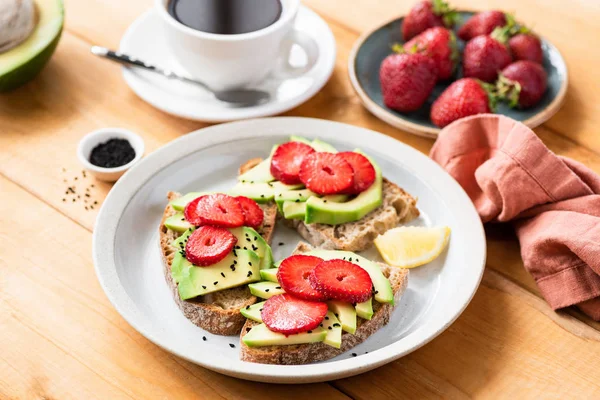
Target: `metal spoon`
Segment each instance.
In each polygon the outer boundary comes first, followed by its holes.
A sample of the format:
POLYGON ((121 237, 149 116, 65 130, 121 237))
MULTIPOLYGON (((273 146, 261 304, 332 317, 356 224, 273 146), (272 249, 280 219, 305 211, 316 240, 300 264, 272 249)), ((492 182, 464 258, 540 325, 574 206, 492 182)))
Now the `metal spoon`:
POLYGON ((240 106, 252 106, 268 100, 270 96, 269 92, 251 89, 246 89, 228 90, 220 91, 211 89, 208 85, 200 81, 194 80, 177 74, 169 70, 165 70, 137 59, 131 56, 98 46, 92 46, 91 51, 95 55, 109 59, 122 64, 141 68, 158 73, 170 79, 175 79, 197 85, 211 92, 218 100, 240 106))

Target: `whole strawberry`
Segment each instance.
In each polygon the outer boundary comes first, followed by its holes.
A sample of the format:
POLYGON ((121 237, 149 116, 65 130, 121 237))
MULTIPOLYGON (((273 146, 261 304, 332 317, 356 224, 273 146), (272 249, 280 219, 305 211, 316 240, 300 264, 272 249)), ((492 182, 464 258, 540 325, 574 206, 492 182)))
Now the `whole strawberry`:
POLYGON ((431 93, 435 85, 437 78, 437 69, 433 60, 425 55, 421 54, 408 54, 393 54, 387 57, 382 63, 380 69, 380 80, 384 103, 388 107, 397 111, 406 112, 414 111, 420 108, 425 102, 431 93))
POLYGON ((449 28, 454 25, 458 17, 457 13, 449 7, 447 3, 442 0, 424 0, 414 5, 404 19, 402 27, 402 34, 405 42, 424 31, 432 27, 439 26, 445 26, 449 28))
POLYGON ((511 64, 502 70, 497 83, 498 95, 502 98, 509 101, 511 107, 527 108, 535 105, 540 101, 547 89, 547 76, 546 72, 540 64, 527 60, 520 60, 511 64))
POLYGON ((463 58, 463 76, 468 77, 476 78, 486 82, 494 82, 498 76, 498 72, 511 63, 512 59, 510 52, 502 40, 497 38, 493 34, 489 36, 485 35, 477 36, 469 41, 464 49, 463 58))
POLYGON ((479 35, 489 35, 497 27, 502 27, 508 24, 506 23, 514 24, 514 19, 501 11, 493 10, 491 11, 485 11, 476 14, 467 21, 458 31, 458 35, 462 40, 467 41, 479 35))
POLYGON ((494 112, 495 106, 495 98, 491 86, 476 79, 470 78, 463 78, 451 84, 436 100, 432 106, 430 116, 432 122, 439 127, 443 127, 458 119, 477 114, 494 112))
POLYGON ((428 29, 412 39, 404 45, 405 52, 416 52, 424 54, 432 58, 436 64, 438 71, 438 81, 446 80, 452 77, 459 61, 459 51, 458 53, 456 38, 453 32, 443 27, 434 27, 428 29))
POLYGON ((515 60, 529 60, 541 64, 543 59, 543 53, 540 39, 536 36, 528 31, 516 34, 508 40, 508 46, 515 60))

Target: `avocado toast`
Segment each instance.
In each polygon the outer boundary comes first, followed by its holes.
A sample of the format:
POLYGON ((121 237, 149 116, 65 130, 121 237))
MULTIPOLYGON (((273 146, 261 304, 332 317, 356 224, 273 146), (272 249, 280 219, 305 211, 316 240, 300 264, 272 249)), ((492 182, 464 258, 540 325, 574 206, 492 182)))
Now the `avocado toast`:
MULTIPOLYGON (((336 301, 329 301, 327 314, 317 328, 288 336, 272 332, 258 321, 265 315, 261 309, 253 310, 251 305, 244 307, 249 318, 244 325, 240 336, 241 356, 242 361, 271 364, 288 365, 304 364, 326 360, 337 356, 361 343, 389 322, 390 317, 406 288, 408 280, 408 270, 395 268, 384 264, 368 262, 377 267, 389 282, 389 293, 374 291, 373 297, 370 301, 354 305, 336 301)), ((336 252, 314 250, 310 245, 300 242, 293 254, 312 254, 329 258, 336 252)), ((385 284, 373 279, 373 284, 385 287, 385 284)), ((340 257, 353 253, 339 252, 340 257)), ((358 262, 358 258, 352 261, 358 262)))
MULTIPOLYGON (((187 232, 189 227, 181 216, 181 211, 185 205, 193 196, 186 200, 178 193, 169 191, 168 196, 169 203, 164 211, 159 229, 160 245, 165 279, 172 293, 175 302, 186 318, 198 326, 212 333, 222 335, 237 335, 245 321, 245 317, 240 314, 239 308, 256 303, 256 297, 252 295, 246 285, 234 287, 184 299, 180 292, 179 284, 175 281, 172 271, 175 260, 178 265, 181 261, 181 245, 176 241, 183 236, 182 232, 187 232), (174 207, 180 208, 177 211, 174 207)), ((256 231, 269 244, 273 233, 276 216, 276 205, 270 205, 260 205, 264 215, 264 221, 257 227, 256 231)))

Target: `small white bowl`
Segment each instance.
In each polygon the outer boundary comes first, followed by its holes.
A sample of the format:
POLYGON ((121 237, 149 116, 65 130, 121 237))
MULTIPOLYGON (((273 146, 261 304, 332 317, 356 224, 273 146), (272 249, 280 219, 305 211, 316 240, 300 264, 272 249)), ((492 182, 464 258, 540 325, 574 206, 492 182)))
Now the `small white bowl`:
POLYGON ((80 140, 77 151, 78 159, 87 171, 98 179, 107 182, 114 182, 120 178, 123 174, 142 158, 145 148, 143 140, 140 136, 128 130, 120 128, 103 128, 87 134, 80 140), (135 152, 135 158, 131 161, 123 166, 112 168, 105 168, 94 165, 89 161, 91 152, 98 144, 106 142, 112 138, 124 139, 128 140, 135 152))

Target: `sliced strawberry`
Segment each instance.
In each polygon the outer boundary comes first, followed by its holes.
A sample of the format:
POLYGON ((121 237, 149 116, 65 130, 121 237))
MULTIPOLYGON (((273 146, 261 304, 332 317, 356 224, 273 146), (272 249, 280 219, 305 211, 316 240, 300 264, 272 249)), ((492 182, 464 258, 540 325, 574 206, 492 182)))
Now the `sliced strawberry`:
POLYGON ((298 142, 289 142, 278 146, 272 157, 270 172, 276 179, 286 184, 296 184, 300 183, 299 174, 300 167, 304 159, 307 155, 315 152, 315 150, 310 146, 304 143, 298 142))
POLYGON ((309 278, 312 287, 319 291, 329 298, 351 303, 359 303, 368 300, 372 295, 372 281, 368 273, 362 268, 348 261, 337 259, 325 261, 316 266, 309 278))
POLYGON ((198 227, 189 237, 185 249, 185 256, 192 264, 200 266, 207 266, 215 264, 222 260, 225 256, 231 252, 238 239, 231 232, 224 228, 216 227, 206 225, 198 227))
POLYGON ((244 226, 248 226, 254 228, 258 228, 262 224, 264 217, 264 212, 257 203, 253 200, 247 197, 243 196, 238 196, 234 199, 238 200, 243 212, 244 218, 244 226))
POLYGON ((222 227, 238 227, 244 225, 244 215, 243 210, 238 200, 226 194, 217 193, 217 194, 204 195, 187 204, 184 210, 184 215, 187 221, 196 226, 205 225, 210 225, 222 227))
POLYGON ((323 302, 316 302, 300 299, 288 293, 272 296, 265 303, 261 312, 261 316, 262 320, 271 331, 278 332, 288 335, 308 331, 317 328, 322 322, 327 312, 328 308, 327 304, 323 302))
POLYGON ((323 261, 321 258, 307 255, 293 255, 282 261, 277 272, 277 279, 283 289, 288 293, 292 294, 301 299, 316 301, 323 301, 328 299, 323 294, 313 288, 308 280, 314 268, 323 261))
POLYGON ((376 174, 374 167, 368 159, 361 154, 354 152, 341 152, 337 153, 344 158, 350 165, 353 171, 353 183, 351 187, 344 192, 348 194, 358 194, 367 189, 372 185, 375 180, 376 174))
POLYGON ((332 153, 319 152, 313 153, 307 156, 302 163, 300 170, 300 180, 305 184, 307 188, 318 194, 325 195, 339 193, 350 188, 353 182, 353 173, 352 168, 348 162, 341 155, 332 153))

